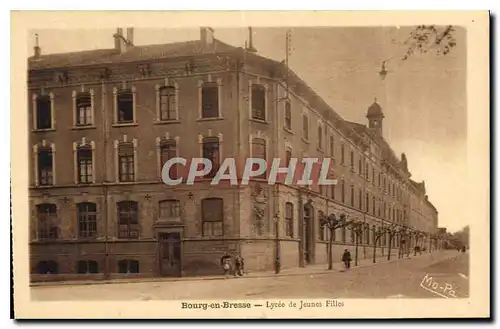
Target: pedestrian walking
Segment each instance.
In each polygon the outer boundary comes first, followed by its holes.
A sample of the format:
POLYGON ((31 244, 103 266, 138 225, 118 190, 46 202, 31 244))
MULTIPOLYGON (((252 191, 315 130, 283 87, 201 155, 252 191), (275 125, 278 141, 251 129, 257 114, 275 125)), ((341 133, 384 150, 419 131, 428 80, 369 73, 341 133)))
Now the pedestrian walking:
POLYGON ((235 269, 234 276, 243 276, 244 264, 244 258, 239 254, 238 253, 235 259, 235 269))
POLYGON ((345 250, 342 256, 342 263, 343 261, 346 269, 350 269, 350 265, 351 261, 352 261, 350 252, 346 249, 345 250))
POLYGON ((224 276, 225 275, 227 279, 231 270, 231 257, 228 252, 225 252, 223 256, 221 257, 220 262, 224 272, 224 276))

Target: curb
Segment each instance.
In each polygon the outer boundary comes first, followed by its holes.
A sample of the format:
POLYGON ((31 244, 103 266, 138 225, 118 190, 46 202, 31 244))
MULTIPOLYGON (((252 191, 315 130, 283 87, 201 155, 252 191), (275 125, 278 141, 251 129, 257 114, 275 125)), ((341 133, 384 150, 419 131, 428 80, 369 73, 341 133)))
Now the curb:
MULTIPOLYGON (((189 277, 168 279, 164 278, 149 278, 111 281, 81 281, 83 282, 75 281, 47 282, 32 283, 28 286, 33 287, 45 287, 68 286, 99 285, 133 283, 152 283, 156 282, 161 283, 187 281, 204 281, 227 280, 234 278, 231 276, 227 278, 223 276, 211 277, 205 277, 189 277)), ((256 275, 255 276, 249 275, 241 277, 237 277, 237 279, 253 279, 273 277, 281 277, 302 276, 337 273, 346 273, 345 269, 339 269, 334 267, 332 270, 324 269, 319 270, 307 273, 282 273, 278 274, 272 273, 256 275)), ((426 254, 424 255, 413 256, 409 258, 397 258, 380 262, 365 264, 352 267, 349 271, 362 268, 392 263, 399 261, 410 260, 416 258, 428 256, 433 254, 426 254)), ((447 257, 444 259, 448 259, 452 257, 447 257)))

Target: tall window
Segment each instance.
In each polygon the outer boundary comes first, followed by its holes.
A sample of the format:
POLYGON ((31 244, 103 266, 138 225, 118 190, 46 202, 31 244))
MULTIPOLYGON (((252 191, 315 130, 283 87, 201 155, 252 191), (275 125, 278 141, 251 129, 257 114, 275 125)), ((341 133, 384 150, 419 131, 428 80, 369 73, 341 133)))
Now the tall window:
POLYGON ((139 261, 135 260, 125 259, 123 259, 118 261, 118 273, 128 274, 131 273, 140 273, 139 268, 139 261))
POLYGON ((381 187, 381 174, 379 171, 378 176, 378 186, 381 187))
POLYGON ((345 148, 344 144, 341 144, 341 164, 345 164, 345 148))
POLYGON ((287 202, 285 205, 285 236, 289 237, 293 237, 293 207, 294 209, 293 203, 287 202))
POLYGON ((52 129, 52 113, 51 109, 52 105, 51 103, 51 99, 49 95, 43 95, 37 97, 36 102, 36 129, 52 129))
POLYGON ((134 147, 133 143, 129 142, 121 142, 118 148, 119 166, 119 180, 122 182, 134 181, 135 176, 134 167, 134 147))
POLYGON ((361 177, 362 175, 362 161, 361 156, 358 161, 358 173, 361 177))
POLYGON ((93 182, 93 163, 92 148, 87 146, 82 146, 77 149, 77 156, 78 178, 78 182, 83 184, 87 184, 93 182))
POLYGON ((212 162, 212 168, 210 172, 204 176, 210 178, 215 176, 215 175, 219 169, 220 163, 220 145, 218 137, 207 137, 203 139, 203 158, 208 159, 212 162))
POLYGON ((168 86, 160 88, 160 119, 164 121, 177 120, 175 97, 176 93, 175 87, 168 86))
POLYGON ((343 179, 341 182, 341 199, 342 203, 345 203, 345 183, 343 179))
POLYGON ((139 232, 138 203, 134 201, 123 201, 117 203, 118 221, 119 227, 118 238, 139 238, 139 232))
POLYGON ((375 174, 375 170, 372 166, 372 184, 375 185, 375 181, 376 177, 375 174))
POLYGON ((369 192, 366 192, 365 199, 365 210, 367 214, 369 210, 369 192))
POLYGON ((354 185, 351 185, 350 190, 350 203, 353 208, 354 206, 354 196, 355 194, 354 185))
POLYGON ((176 219, 180 218, 180 204, 179 200, 164 200, 159 202, 159 217, 163 219, 176 219))
MULTIPOLYGON (((266 160, 266 143, 265 139, 259 138, 252 138, 252 157, 255 158, 266 160)), ((257 178, 266 178, 266 176, 267 168, 266 171, 261 175, 255 177, 257 178)), ((254 170, 257 168, 253 168, 254 170)), ((257 166, 256 164, 253 165, 257 166)))
POLYGON ((97 209, 95 203, 78 203, 77 206, 78 228, 78 234, 79 238, 93 238, 97 237, 97 209))
MULTIPOLYGON (((160 164, 162 169, 164 165, 168 160, 169 160, 176 157, 177 156, 177 152, 176 141, 174 140, 162 140, 160 143, 160 164)), ((174 164, 170 167, 169 171, 169 175, 172 179, 176 179, 178 176, 178 164, 174 164)))
POLYGON ((202 236, 223 236, 223 200, 219 198, 208 198, 202 200, 201 206, 202 220, 202 236))
POLYGON ((336 187, 335 189, 336 185, 334 184, 330 186, 331 190, 331 198, 335 200, 336 198, 336 187))
POLYGON ((76 97, 76 126, 87 126, 92 124, 92 100, 90 92, 79 92, 76 97))
POLYGON ((318 127, 317 133, 318 135, 317 139, 318 137, 318 147, 319 149, 323 149, 323 128, 320 124, 318 127))
POLYGON ((41 240, 53 240, 58 238, 59 232, 57 213, 57 208, 55 204, 41 204, 37 206, 38 233, 38 238, 41 240))
POLYGON ((325 241, 326 239, 326 234, 327 230, 326 226, 322 226, 321 223, 321 221, 324 217, 324 212, 322 211, 318 211, 318 239, 322 241, 325 241))
POLYGON ((376 200, 374 195, 372 198, 372 214, 375 215, 376 211, 376 200))
POLYGON ((117 112, 118 123, 130 123, 134 122, 134 114, 133 93, 131 89, 124 89, 117 92, 117 108, 118 114, 117 112))
POLYGON ((363 191, 361 188, 359 191, 358 207, 360 209, 362 209, 362 199, 363 191))
POLYGON ((292 152, 288 147, 286 150, 286 157, 285 161, 286 167, 288 167, 290 163, 292 156, 292 152))
POLYGON ((202 118, 215 118, 219 116, 219 108, 218 89, 218 84, 213 82, 203 83, 202 90, 202 118))
POLYGON ((335 155, 334 147, 335 143, 334 141, 334 137, 332 134, 330 137, 330 156, 333 158, 335 155))
POLYGON ((78 261, 77 266, 77 273, 80 274, 95 273, 99 273, 98 264, 98 262, 93 260, 81 260, 83 261, 78 261))
POLYGON ((285 128, 289 130, 291 130, 292 126, 292 118, 291 107, 291 103, 288 101, 286 101, 285 104, 285 128))
POLYGON ((368 179, 369 177, 369 165, 367 162, 365 165, 365 178, 368 179))
POLYGON ((352 170, 356 169, 355 168, 354 163, 354 152, 352 151, 350 151, 350 165, 352 170))
POLYGON ((265 90, 264 86, 257 84, 252 84, 251 89, 251 95, 252 117, 253 119, 262 120, 266 120, 266 99, 265 90))
POLYGON ((307 115, 303 114, 302 119, 302 124, 303 138, 306 140, 310 139, 309 138, 309 119, 307 115))
POLYGON ((41 148, 38 152, 38 176, 40 185, 53 185, 53 154, 52 149, 47 147, 48 148, 41 148))

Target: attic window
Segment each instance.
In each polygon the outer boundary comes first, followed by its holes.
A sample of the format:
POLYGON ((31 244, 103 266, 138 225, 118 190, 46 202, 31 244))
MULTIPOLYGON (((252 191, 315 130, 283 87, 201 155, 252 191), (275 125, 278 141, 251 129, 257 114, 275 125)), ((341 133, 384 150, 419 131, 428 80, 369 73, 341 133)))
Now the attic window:
POLYGON ((117 99, 117 111, 118 123, 133 123, 134 121, 133 97, 133 93, 131 89, 126 89, 118 92, 117 99))

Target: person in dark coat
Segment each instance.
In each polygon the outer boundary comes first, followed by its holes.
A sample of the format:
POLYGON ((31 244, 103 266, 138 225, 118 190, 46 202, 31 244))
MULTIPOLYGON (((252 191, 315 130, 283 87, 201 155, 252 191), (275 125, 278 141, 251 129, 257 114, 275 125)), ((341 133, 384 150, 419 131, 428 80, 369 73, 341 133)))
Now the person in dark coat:
POLYGON ((240 275, 238 276, 243 276, 244 262, 244 258, 239 254, 238 253, 235 259, 235 269, 234 276, 240 275))
POLYGON ((223 269, 224 273, 225 276, 228 277, 231 270, 231 257, 228 252, 224 252, 226 253, 221 257, 220 263, 223 269))
POLYGON ((350 269, 350 265, 352 258, 351 260, 351 255, 349 251, 346 248, 342 256, 342 263, 343 261, 346 269, 350 269))

